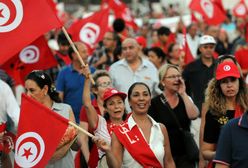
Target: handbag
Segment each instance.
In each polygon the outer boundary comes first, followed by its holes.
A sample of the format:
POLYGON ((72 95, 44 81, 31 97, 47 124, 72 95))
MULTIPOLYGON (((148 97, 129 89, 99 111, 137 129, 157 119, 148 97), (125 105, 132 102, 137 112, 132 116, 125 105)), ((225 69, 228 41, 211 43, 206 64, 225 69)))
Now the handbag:
POLYGON ((176 116, 168 103, 168 102, 163 94, 162 93, 160 97, 162 102, 165 106, 166 106, 176 122, 177 125, 183 136, 183 141, 186 153, 187 158, 190 160, 194 161, 198 161, 199 159, 199 149, 193 137, 193 135, 190 131, 184 130, 183 129, 176 116))

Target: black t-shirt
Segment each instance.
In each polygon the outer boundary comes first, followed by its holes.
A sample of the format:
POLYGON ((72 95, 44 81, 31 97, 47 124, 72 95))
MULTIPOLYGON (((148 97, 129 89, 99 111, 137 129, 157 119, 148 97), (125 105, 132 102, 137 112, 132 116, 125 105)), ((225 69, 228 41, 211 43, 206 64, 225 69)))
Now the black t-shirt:
MULTIPOLYGON (((152 99, 148 114, 156 121, 165 125, 167 129, 170 142, 171 151, 173 156, 181 156, 185 154, 185 148, 183 144, 183 137, 181 132, 178 127, 174 118, 166 105, 163 104, 161 100, 161 95, 157 96, 152 99)), ((187 115, 185 106, 183 101, 181 97, 179 95, 179 102, 177 106, 173 109, 173 111, 179 121, 180 124, 183 129, 189 131, 190 129, 190 120, 187 115)))
POLYGON ((204 100, 204 96, 205 97, 204 93, 206 88, 207 88, 208 83, 213 77, 215 66, 215 61, 213 61, 213 64, 209 67, 203 64, 202 60, 199 58, 186 66, 182 74, 185 81, 186 88, 187 93, 191 96, 194 102, 198 108, 201 113, 202 102, 203 104, 204 100))
POLYGON ((204 138, 203 140, 208 143, 217 144, 221 129, 226 123, 234 117, 235 110, 227 110, 226 114, 221 116, 217 116, 213 115, 209 110, 206 114, 205 122, 204 133, 204 138))

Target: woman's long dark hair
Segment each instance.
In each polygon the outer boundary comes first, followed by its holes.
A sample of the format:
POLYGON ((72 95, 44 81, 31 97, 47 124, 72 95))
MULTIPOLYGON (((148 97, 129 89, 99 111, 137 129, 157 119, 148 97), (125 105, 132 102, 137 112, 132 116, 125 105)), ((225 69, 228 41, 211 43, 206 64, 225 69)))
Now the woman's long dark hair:
POLYGON ((35 70, 33 71, 26 76, 25 81, 28 80, 32 80, 42 89, 46 84, 48 87, 48 93, 47 93, 53 101, 57 102, 61 102, 61 101, 58 95, 58 91, 57 93, 54 85, 52 85, 52 81, 49 75, 46 73, 40 70, 35 70))

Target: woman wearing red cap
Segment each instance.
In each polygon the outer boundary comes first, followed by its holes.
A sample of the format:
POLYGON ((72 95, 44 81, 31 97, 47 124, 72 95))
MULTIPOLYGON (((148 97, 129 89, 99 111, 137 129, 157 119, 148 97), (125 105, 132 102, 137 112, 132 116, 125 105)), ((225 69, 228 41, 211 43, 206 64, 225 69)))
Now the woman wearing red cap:
POLYGON ((204 158, 210 161, 214 159, 216 152, 217 144, 219 136, 221 129, 230 119, 240 117, 247 108, 248 107, 247 90, 244 80, 241 77, 241 75, 237 65, 231 61, 224 61, 217 66, 215 78, 210 81, 206 90, 206 105, 208 110, 205 117, 205 125, 204 129, 203 142, 201 150, 204 158))
MULTIPOLYGON (((85 66, 83 74, 84 74, 86 78, 85 81, 83 97, 84 107, 85 107, 89 125, 94 131, 95 135, 104 139, 110 144, 112 131, 115 126, 121 124, 126 117, 124 101, 126 97, 126 94, 115 89, 110 87, 106 88, 102 96, 104 110, 105 112, 104 117, 98 114, 94 106, 92 105, 90 95, 90 88, 89 71, 90 73, 88 66, 85 66)), ((104 152, 100 150, 99 152, 99 156, 100 160, 98 166, 99 167, 105 167, 103 166, 107 164, 106 163, 104 158, 105 154, 104 152)), ((100 84, 95 84, 98 85, 100 84)))
POLYGON ((128 93, 128 100, 132 110, 131 114, 126 121, 122 124, 113 129, 113 132, 111 142, 111 147, 104 141, 100 139, 96 139, 96 143, 106 152, 108 166, 113 168, 120 167, 128 168, 130 167, 134 168, 149 167, 163 168, 161 167, 175 168, 175 164, 171 155, 168 135, 165 126, 156 122, 147 114, 151 101, 151 93, 148 86, 141 82, 136 82, 129 88, 128 93))

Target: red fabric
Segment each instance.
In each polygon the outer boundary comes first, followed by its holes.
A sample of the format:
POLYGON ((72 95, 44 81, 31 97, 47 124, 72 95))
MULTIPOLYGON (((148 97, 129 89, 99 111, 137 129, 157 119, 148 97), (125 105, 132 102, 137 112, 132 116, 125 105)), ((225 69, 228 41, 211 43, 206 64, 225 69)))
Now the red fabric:
POLYGON ((86 18, 81 19, 72 24, 68 31, 72 36, 73 41, 81 41, 86 44, 89 49, 89 51, 92 51, 94 49, 98 42, 102 40, 104 36, 105 32, 107 32, 108 28, 108 24, 109 10, 110 9, 106 8, 104 9, 103 9, 86 18))
POLYGON ((186 36, 186 29, 187 28, 183 27, 183 41, 184 39, 183 49, 185 53, 184 61, 185 65, 189 64, 190 62, 194 61, 194 58, 192 54, 188 45, 187 39, 186 36))
MULTIPOLYGON (((96 168, 98 163, 99 156, 97 147, 94 143, 90 151, 90 154, 88 164, 89 167, 92 168, 96 168)), ((88 119, 86 114, 86 110, 84 106, 83 106, 80 112, 80 121, 85 122, 89 123, 88 122, 88 119)), ((101 113, 96 100, 95 98, 93 101, 92 99, 92 104, 99 115, 101 115, 101 113)), ((92 133, 93 131, 93 129, 89 127, 89 132, 92 133)))
POLYGON ((0 56, 0 65, 4 64, 7 61, 11 58, 24 47, 29 44, 43 34, 54 28, 61 27, 61 24, 56 15, 54 11, 50 6, 51 0, 27 0, 17 1, 1 0, 4 6, 0 12, 0 19, 6 19, 6 23, 0 26, 0 39, 1 43, 0 48, 1 53, 0 56), (10 15, 9 19, 5 14, 9 9, 10 15))
POLYGON ((1 125, 0 123, 0 133, 4 132, 6 129, 6 123, 2 123, 1 125))
POLYGON ((59 52, 60 51, 56 51, 57 56, 63 60, 66 65, 72 64, 71 63, 71 59, 70 59, 69 55, 64 55, 59 52))
POLYGON ((125 3, 124 3, 119 0, 109 0, 108 3, 108 4, 114 12, 115 14, 115 18, 122 18, 125 22, 127 26, 133 28, 134 31, 138 30, 138 27, 136 23, 135 22, 134 17, 133 17, 131 12, 130 10, 125 3))
POLYGON ((244 18, 246 18, 248 11, 248 9, 246 5, 244 0, 240 0, 240 2, 233 8, 233 12, 234 16, 244 18))
POLYGON ((194 23, 192 22, 197 23, 198 21, 198 20, 195 16, 193 12, 191 12, 191 22, 194 23))
POLYGON ((36 40, 32 43, 24 48, 23 50, 14 56, 3 65, 2 68, 3 69, 11 76, 15 79, 17 85, 18 84, 24 84, 25 77, 33 70, 38 69, 43 70, 48 69, 57 65, 57 62, 54 57, 52 53, 50 48, 49 48, 46 40, 44 36, 41 36, 36 40))
POLYGON ((238 104, 235 109, 235 113, 234 118, 237 118, 243 115, 244 111, 238 104))
POLYGON ((168 39, 166 43, 167 44, 163 44, 159 41, 156 43, 152 44, 152 47, 157 47, 161 48, 164 52, 165 53, 167 54, 168 52, 168 46, 169 48, 170 44, 175 43, 176 40, 174 39, 176 38, 175 35, 176 34, 171 33, 168 37, 168 39))
POLYGON ((189 7, 191 10, 199 12, 203 17, 205 22, 208 24, 212 25, 216 25, 221 23, 225 20, 226 16, 224 12, 219 7, 216 3, 214 3, 210 0, 192 0, 189 6, 189 7))
POLYGON ((122 144, 128 151, 137 162, 138 162, 145 168, 151 167, 162 168, 162 167, 160 163, 151 149, 145 140, 143 136, 136 125, 130 130, 127 122, 124 123, 118 126, 113 130, 118 139, 122 144))
POLYGON ((248 69, 248 55, 247 57, 248 53, 248 48, 243 48, 239 49, 239 50, 234 53, 236 54, 234 54, 237 60, 241 67, 241 69, 248 69))
POLYGON ((18 129, 18 134, 16 142, 15 151, 15 168, 20 167, 45 167, 51 158, 55 151, 66 130, 68 126, 68 120, 31 98, 23 94, 21 104, 21 110, 18 129))
POLYGON ((217 6, 218 6, 219 9, 224 13, 226 13, 226 9, 225 11, 222 1, 223 0, 212 0, 213 3, 217 6))

